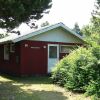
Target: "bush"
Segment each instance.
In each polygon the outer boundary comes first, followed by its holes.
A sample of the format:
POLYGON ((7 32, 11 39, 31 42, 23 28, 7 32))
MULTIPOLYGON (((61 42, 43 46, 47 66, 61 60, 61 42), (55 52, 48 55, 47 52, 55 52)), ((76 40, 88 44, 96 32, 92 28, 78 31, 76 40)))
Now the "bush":
POLYGON ((96 57, 94 57, 90 51, 91 50, 88 50, 84 48, 79 48, 79 49, 75 51, 68 56, 67 60, 70 64, 71 67, 70 68, 67 75, 69 75, 66 77, 68 77, 66 81, 65 87, 70 89, 73 90, 85 91, 85 86, 87 86, 91 79, 92 80, 95 78, 96 70, 95 70, 97 65, 97 61, 96 57))
POLYGON ((94 81, 91 81, 86 89, 86 95, 93 95, 93 96, 95 100, 99 100, 100 96, 100 79, 98 79, 94 81))
POLYGON ((100 63, 98 59, 97 71, 96 69, 96 75, 95 73, 96 80, 93 80, 89 82, 89 84, 86 88, 86 95, 93 95, 95 100, 99 100, 100 98, 100 63))
POLYGON ((100 51, 98 51, 98 47, 93 48, 91 47, 90 49, 82 48, 82 47, 78 49, 73 51, 71 54, 65 57, 58 63, 53 71, 52 76, 52 80, 53 78, 54 83, 61 85, 68 89, 75 91, 84 91, 85 93, 85 90, 87 94, 98 95, 100 92, 100 85, 97 84, 100 84, 100 80, 98 81, 96 80, 100 79, 100 65, 99 60, 100 55, 99 53, 100 51), (95 88, 92 88, 93 87, 95 88))
POLYGON ((94 45, 96 46, 92 47, 92 52, 95 57, 99 60, 100 60, 100 45, 94 45))
POLYGON ((69 67, 68 63, 66 59, 67 58, 63 58, 58 64, 57 63, 52 73, 52 78, 54 83, 61 85, 59 86, 64 86, 65 83, 67 78, 67 74, 69 67))

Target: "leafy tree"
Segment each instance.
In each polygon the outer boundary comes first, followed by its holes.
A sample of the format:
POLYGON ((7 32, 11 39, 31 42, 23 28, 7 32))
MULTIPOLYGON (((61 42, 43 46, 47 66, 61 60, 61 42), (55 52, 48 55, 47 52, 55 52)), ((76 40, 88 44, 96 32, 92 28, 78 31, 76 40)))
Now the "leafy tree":
POLYGON ((96 9, 94 11, 93 9, 92 15, 96 17, 100 17, 100 0, 96 0, 95 3, 95 5, 94 5, 96 9))
MULTIPOLYGON (((94 20, 92 17, 90 24, 87 25, 82 28, 81 31, 84 35, 85 33, 85 39, 89 45, 90 44, 92 46, 95 44, 100 44, 100 26, 98 25, 97 27, 94 23, 94 21, 97 21, 97 20, 94 20)), ((99 23, 100 20, 98 20, 98 22, 99 23)))
MULTIPOLYGON (((82 33, 85 34, 85 35, 88 39, 88 41, 90 37, 92 39, 94 36, 94 34, 96 38, 98 36, 98 40, 100 44, 100 39, 99 41, 100 37, 100 0, 96 0, 95 4, 95 8, 97 9, 93 10, 92 15, 92 17, 90 21, 90 24, 84 26, 81 30, 82 33)), ((97 41, 96 39, 95 40, 97 41)), ((93 40, 93 41, 94 41, 94 40, 93 40)))
POLYGON ((30 25, 34 26, 35 26, 35 25, 34 21, 37 20, 38 20, 42 17, 43 17, 44 14, 49 12, 48 9, 51 8, 52 4, 51 5, 52 0, 0 0, 0 28, 7 29, 8 32, 19 26, 21 23, 25 23, 29 25, 31 21, 33 23, 30 25))
MULTIPOLYGON (((94 27, 94 31, 99 34, 99 39, 100 37, 100 0, 96 0, 95 6, 96 10, 93 10, 92 15, 93 17, 91 21, 92 22, 94 27)), ((100 41, 99 42, 100 44, 100 41)))
POLYGON ((94 45, 94 43, 100 44, 100 0, 96 0, 95 4, 95 8, 97 9, 93 10, 92 15, 92 17, 90 21, 90 24, 89 24, 85 26, 81 29, 81 32, 86 35, 86 39, 89 40, 87 42, 93 45, 94 45))
POLYGON ((90 25, 86 25, 82 27, 81 32, 86 36, 90 36, 92 33, 92 26, 90 25))
MULTIPOLYGON (((82 49, 82 47, 76 50, 72 51, 69 55, 64 57, 57 65, 56 63, 55 69, 52 73, 52 78, 54 83, 61 85, 71 90, 82 92, 82 91, 85 92, 86 95, 90 95, 94 96, 94 100, 100 100, 100 12, 98 16, 94 16, 93 16, 89 25, 84 26, 81 31, 85 36, 86 37, 85 39, 87 43, 86 45, 86 49, 84 46, 82 49)), ((98 10, 100 7, 100 0, 96 0, 99 1, 99 6, 98 10)), ((94 14, 96 15, 96 13, 94 14)))

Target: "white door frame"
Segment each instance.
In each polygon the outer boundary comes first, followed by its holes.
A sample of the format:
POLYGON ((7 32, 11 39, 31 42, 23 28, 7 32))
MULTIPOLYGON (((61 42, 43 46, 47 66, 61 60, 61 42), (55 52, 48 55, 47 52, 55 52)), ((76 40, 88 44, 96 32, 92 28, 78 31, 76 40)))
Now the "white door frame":
MULTIPOLYGON (((57 48, 57 61, 59 61, 59 44, 48 44, 48 66, 47 64, 48 68, 47 66, 47 72, 50 73, 49 66, 50 68, 49 63, 49 47, 52 46, 56 46, 57 48)), ((53 58, 51 59, 56 59, 54 58, 53 58)), ((56 64, 56 63, 55 62, 55 64, 56 64)))

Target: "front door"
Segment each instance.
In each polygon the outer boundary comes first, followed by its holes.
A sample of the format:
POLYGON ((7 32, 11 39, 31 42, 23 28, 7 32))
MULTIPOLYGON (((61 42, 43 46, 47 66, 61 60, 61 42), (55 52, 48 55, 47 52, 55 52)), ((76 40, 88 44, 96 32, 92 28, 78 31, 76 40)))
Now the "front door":
POLYGON ((48 73, 50 73, 57 62, 58 62, 59 58, 59 45, 53 44, 49 44, 48 47, 48 73))

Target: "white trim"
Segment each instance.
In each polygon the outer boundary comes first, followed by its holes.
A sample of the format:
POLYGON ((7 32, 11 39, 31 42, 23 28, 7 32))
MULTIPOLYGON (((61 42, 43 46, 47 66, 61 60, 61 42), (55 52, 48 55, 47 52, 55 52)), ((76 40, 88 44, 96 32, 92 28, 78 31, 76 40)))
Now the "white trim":
POLYGON ((59 23, 49 26, 43 28, 30 33, 26 35, 16 37, 12 38, 12 36, 9 36, 5 38, 0 40, 0 43, 4 43, 11 42, 15 43, 20 41, 23 40, 27 39, 33 36, 35 36, 39 34, 41 34, 45 32, 49 31, 53 29, 61 27, 62 28, 66 31, 70 33, 78 38, 82 41, 84 42, 83 37, 79 35, 75 32, 73 31, 62 23, 61 21, 60 23, 59 23))
POLYGON ((52 46, 56 46, 57 48, 57 60, 59 60, 59 44, 48 44, 48 55, 47 62, 48 60, 47 67, 48 65, 47 69, 47 72, 50 73, 49 66, 49 47, 52 46))
MULTIPOLYGON (((49 56, 49 47, 52 46, 57 46, 57 52, 59 52, 59 44, 48 44, 48 58, 49 56)), ((57 53, 57 57, 59 60, 59 53, 57 53)))
POLYGON ((62 23, 58 23, 54 25, 52 25, 50 26, 36 31, 23 36, 17 38, 12 40, 12 42, 17 42, 31 37, 37 35, 48 31, 56 28, 61 27, 67 31, 68 31, 73 35, 77 37, 83 41, 84 41, 82 37, 70 29, 62 23))

